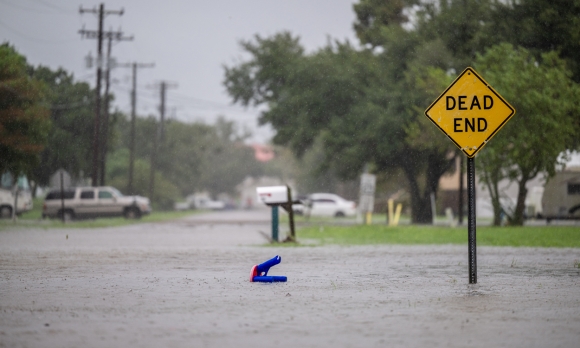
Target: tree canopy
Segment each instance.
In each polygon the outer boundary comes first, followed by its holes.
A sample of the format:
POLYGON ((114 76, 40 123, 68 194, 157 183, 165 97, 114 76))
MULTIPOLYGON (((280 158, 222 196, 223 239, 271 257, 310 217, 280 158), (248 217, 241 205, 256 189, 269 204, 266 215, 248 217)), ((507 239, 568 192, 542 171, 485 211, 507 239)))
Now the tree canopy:
POLYGON ((409 181, 413 207, 413 220, 417 222, 431 222, 431 211, 428 207, 430 194, 436 192, 438 179, 451 167, 454 154, 451 144, 443 141, 432 141, 428 147, 425 141, 418 141, 421 132, 434 133, 417 110, 436 96, 450 80, 438 65, 445 53, 438 50, 429 54, 435 64, 423 66, 423 58, 424 48, 416 36, 399 27, 391 29, 389 47, 384 54, 375 54, 372 49, 358 50, 348 43, 337 42, 309 55, 304 54, 298 40, 289 33, 281 33, 269 38, 256 37, 254 42, 242 42, 241 46, 253 56, 251 60, 234 67, 226 67, 225 85, 234 100, 246 104, 250 101, 268 106, 259 119, 262 124, 269 123, 277 130, 274 143, 290 146, 299 157, 321 137, 326 155, 321 164, 336 171, 342 178, 351 179, 358 175, 367 163, 374 165, 376 170, 387 171, 402 168, 409 181), (290 59, 284 60, 288 52, 293 52, 290 59), (272 61, 278 68, 272 69, 272 63, 263 64, 272 61))
POLYGON ((43 82, 46 87, 46 104, 50 111, 50 118, 52 127, 47 139, 47 145, 40 155, 40 164, 34 168, 32 178, 39 184, 43 186, 48 185, 50 176, 60 169, 65 169, 75 178, 82 178, 82 173, 90 173, 91 163, 92 131, 94 116, 94 92, 87 83, 75 81, 74 76, 62 68, 55 71, 43 66, 29 67, 29 75, 33 78, 43 82))
POLYGON ((526 183, 542 172, 553 176, 561 153, 573 147, 580 132, 577 122, 580 109, 577 102, 580 98, 580 88, 572 79, 572 72, 566 68, 566 62, 559 58, 556 52, 542 53, 540 62, 525 48, 515 48, 509 44, 503 44, 493 47, 477 57, 475 67, 498 92, 515 107, 517 113, 480 153, 477 158, 480 175, 489 188, 493 202, 497 223, 500 207, 500 194, 497 186, 499 179, 505 178, 518 183, 518 196, 514 211, 506 211, 512 224, 522 225, 527 192, 526 183))
MULTIPOLYGON (((211 125, 200 123, 187 123, 176 120, 166 121, 164 139, 159 146, 155 169, 155 184, 154 197, 150 197, 159 208, 172 208, 173 202, 195 192, 207 191, 214 196, 221 193, 235 194, 235 188, 247 176, 258 176, 264 173, 265 167, 255 159, 253 150, 244 144, 247 134, 236 127, 235 123, 219 118, 215 124, 211 125)), ((136 119, 135 156, 135 170, 134 189, 136 194, 148 195, 149 190, 150 161, 153 142, 151 140, 157 133, 158 122, 154 116, 144 118, 140 117, 136 119)), ((107 177, 109 182, 124 191, 128 184, 128 177, 130 130, 130 122, 125 115, 119 115, 114 131, 115 135, 111 158, 107 165, 107 177)))
MULTIPOLYGON (((411 198, 413 222, 431 222, 429 195, 437 192, 438 179, 452 168, 457 151, 448 140, 426 121, 422 111, 445 89, 458 72, 477 61, 483 65, 480 54, 504 41, 521 46, 530 46, 526 60, 531 63, 533 57, 539 63, 564 69, 564 63, 574 71, 575 34, 579 27, 575 17, 576 3, 567 14, 562 3, 539 0, 525 0, 508 3, 490 0, 443 0, 437 3, 408 0, 389 1, 363 0, 353 6, 357 17, 353 26, 362 46, 356 47, 347 42, 335 42, 307 55, 296 37, 286 31, 266 38, 257 35, 253 40, 242 41, 240 46, 252 58, 237 65, 225 67, 224 85, 235 103, 267 106, 260 116, 260 123, 272 125, 276 132, 274 143, 290 146, 299 157, 320 140, 325 152, 321 167, 332 168, 344 178, 356 177, 368 163, 374 171, 389 172, 402 171, 406 177, 411 198), (559 37, 548 48, 545 30, 551 28, 557 30, 559 37), (555 48, 565 60, 554 63, 554 54, 545 56, 541 53, 555 48), (568 20, 566 24, 558 24, 555 20, 560 13, 568 20), (533 12, 542 14, 539 23, 533 21, 533 12), (515 35, 509 31, 514 27, 526 36, 515 35)), ((539 163, 537 168, 518 175, 533 175, 549 165, 539 163)), ((505 78, 499 87, 513 82, 500 74, 497 79, 505 78)), ((553 150, 565 151, 561 142, 553 145, 553 150)), ((574 146, 574 141, 566 141, 566 146, 574 146)), ((569 95, 558 94, 563 98, 573 98, 569 95)), ((568 109, 568 114, 576 112, 568 109)))
POLYGON ((45 89, 42 83, 37 80, 28 78, 26 60, 22 55, 18 54, 14 48, 5 43, 0 46, 0 174, 8 171, 15 174, 28 173, 38 164, 39 156, 44 147, 50 126, 48 111, 44 103, 45 97, 45 89))

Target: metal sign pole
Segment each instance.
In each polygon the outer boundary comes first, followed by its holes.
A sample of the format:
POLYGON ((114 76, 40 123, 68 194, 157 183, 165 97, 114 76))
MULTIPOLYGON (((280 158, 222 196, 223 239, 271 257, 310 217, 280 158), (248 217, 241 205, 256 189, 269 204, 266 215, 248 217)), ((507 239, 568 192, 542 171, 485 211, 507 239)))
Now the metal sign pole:
POLYGON ((468 194, 468 234, 469 280, 470 284, 477 284, 477 273, 476 250, 476 209, 475 202, 476 204, 475 189, 475 162, 474 158, 467 158, 468 194))

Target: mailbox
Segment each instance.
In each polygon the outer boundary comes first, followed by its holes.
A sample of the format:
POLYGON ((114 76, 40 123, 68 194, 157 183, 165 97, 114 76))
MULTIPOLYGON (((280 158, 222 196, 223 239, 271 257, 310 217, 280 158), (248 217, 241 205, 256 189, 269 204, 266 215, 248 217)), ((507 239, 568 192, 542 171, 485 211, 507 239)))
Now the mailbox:
POLYGON ((300 202, 292 200, 292 194, 291 189, 287 186, 271 186, 267 187, 257 187, 257 192, 258 200, 272 208, 272 236, 271 241, 278 241, 278 208, 281 207, 288 212, 289 220, 290 232, 291 234, 284 241, 288 242, 289 241, 295 242, 296 240, 294 224, 294 217, 292 205, 300 202))
POLYGON ((279 205, 283 204, 288 203, 288 186, 270 186, 268 187, 257 187, 257 191, 258 199, 262 202, 268 205, 279 205))

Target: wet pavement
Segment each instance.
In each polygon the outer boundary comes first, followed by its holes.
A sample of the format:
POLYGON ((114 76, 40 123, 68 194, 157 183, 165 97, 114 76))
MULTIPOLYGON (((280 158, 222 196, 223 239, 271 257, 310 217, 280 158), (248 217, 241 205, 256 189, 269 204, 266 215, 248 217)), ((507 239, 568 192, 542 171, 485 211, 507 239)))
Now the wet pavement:
POLYGON ((0 231, 0 347, 303 347, 577 347, 580 340, 580 249, 478 247, 478 285, 467 285, 467 246, 340 246, 276 247, 264 246, 265 239, 258 231, 269 232, 269 210, 201 213, 178 221, 96 229, 16 229, 0 231), (283 263, 271 268, 270 275, 287 275, 288 283, 266 284, 250 283, 248 279, 251 266, 279 254, 283 263))

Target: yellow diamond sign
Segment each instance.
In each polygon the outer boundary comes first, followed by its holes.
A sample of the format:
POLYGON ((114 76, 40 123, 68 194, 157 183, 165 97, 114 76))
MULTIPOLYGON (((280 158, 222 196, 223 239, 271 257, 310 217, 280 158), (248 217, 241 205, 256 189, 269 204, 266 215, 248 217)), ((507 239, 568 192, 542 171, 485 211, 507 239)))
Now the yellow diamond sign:
POLYGON ((458 146, 469 158, 473 158, 476 154, 507 122, 515 113, 515 109, 510 105, 473 69, 468 66, 453 82, 429 107, 425 112, 426 116, 458 146))

